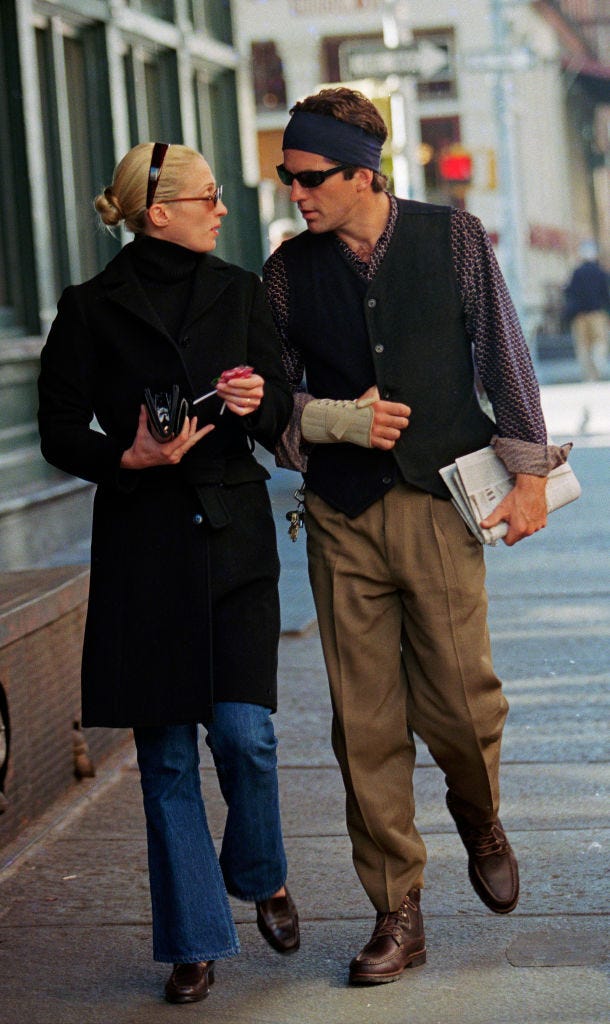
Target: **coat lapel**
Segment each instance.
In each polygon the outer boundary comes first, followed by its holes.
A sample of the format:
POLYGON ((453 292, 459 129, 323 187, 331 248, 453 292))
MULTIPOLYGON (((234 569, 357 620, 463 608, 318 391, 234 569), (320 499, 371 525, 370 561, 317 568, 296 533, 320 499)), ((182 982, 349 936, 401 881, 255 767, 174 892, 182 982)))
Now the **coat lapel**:
POLYGON ((114 258, 101 275, 100 280, 110 300, 117 303, 133 315, 146 322, 151 328, 169 338, 169 336, 140 284, 129 257, 129 245, 114 258))

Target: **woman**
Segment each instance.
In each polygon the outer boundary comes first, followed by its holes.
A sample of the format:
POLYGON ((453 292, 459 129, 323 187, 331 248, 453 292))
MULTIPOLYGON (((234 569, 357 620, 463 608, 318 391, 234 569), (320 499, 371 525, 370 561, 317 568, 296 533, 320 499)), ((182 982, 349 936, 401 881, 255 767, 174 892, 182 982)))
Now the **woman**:
POLYGON ((59 469, 97 483, 93 518, 91 584, 83 654, 83 725, 134 728, 147 824, 154 958, 175 965, 164 992, 170 1002, 195 1002, 208 995, 215 960, 237 954, 239 944, 226 893, 256 903, 258 928, 276 950, 289 953, 299 948, 298 914, 285 887, 286 865, 279 815, 275 735, 269 714, 276 708, 277 645, 279 636, 278 559, 264 468, 253 458, 253 440, 272 448, 289 418, 292 402, 280 362, 278 344, 259 278, 212 255, 227 209, 209 166, 200 154, 184 146, 145 142, 129 151, 95 205, 105 226, 123 223, 135 236, 96 278, 65 290, 41 358, 39 423, 44 457, 59 469), (200 788, 197 723, 204 723, 228 811, 220 858, 209 834, 200 788), (168 408, 175 384, 190 411, 173 433, 165 415, 168 439, 156 440, 144 400, 145 388, 168 408))

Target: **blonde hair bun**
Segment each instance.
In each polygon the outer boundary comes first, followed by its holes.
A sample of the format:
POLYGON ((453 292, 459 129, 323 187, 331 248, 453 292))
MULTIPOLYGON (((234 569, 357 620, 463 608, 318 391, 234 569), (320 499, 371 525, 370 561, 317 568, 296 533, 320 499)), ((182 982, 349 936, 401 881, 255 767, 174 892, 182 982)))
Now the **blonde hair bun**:
POLYGON ((119 201, 111 187, 107 187, 101 194, 97 196, 94 202, 95 208, 104 224, 108 226, 117 226, 124 218, 124 214, 119 201))

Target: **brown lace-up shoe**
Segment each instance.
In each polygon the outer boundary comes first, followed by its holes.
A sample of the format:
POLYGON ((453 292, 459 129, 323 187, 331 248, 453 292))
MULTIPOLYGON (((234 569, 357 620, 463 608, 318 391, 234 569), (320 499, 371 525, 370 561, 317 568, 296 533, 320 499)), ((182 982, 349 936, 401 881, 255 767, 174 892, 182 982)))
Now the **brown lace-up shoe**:
POLYGON ((481 826, 473 826, 452 807, 451 793, 447 793, 447 806, 456 824, 457 830, 468 853, 468 868, 470 881, 479 898, 496 914, 508 914, 516 907, 519 897, 519 876, 517 860, 499 819, 481 826))
POLYGON ((407 968, 422 965, 426 960, 426 952, 423 922, 420 906, 420 890, 415 888, 410 890, 396 911, 377 914, 377 922, 370 940, 359 954, 350 962, 349 979, 350 984, 376 984, 392 982, 398 979, 407 968))
POLYGON ((257 920, 258 929, 267 942, 278 952, 285 954, 295 952, 299 949, 300 943, 299 921, 296 907, 287 889, 286 895, 256 902, 257 920))
POLYGON ((171 975, 165 987, 165 998, 172 1003, 189 1003, 201 1001, 208 995, 210 986, 214 983, 214 961, 193 963, 175 964, 171 975))

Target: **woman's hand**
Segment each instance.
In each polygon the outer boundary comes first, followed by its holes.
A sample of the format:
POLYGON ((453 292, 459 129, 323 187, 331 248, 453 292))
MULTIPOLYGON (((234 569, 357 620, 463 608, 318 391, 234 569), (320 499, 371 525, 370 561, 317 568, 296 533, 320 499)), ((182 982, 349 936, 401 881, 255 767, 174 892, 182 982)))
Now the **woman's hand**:
POLYGON ((228 380, 219 379, 216 385, 216 390, 230 411, 239 416, 245 416, 253 413, 259 408, 264 392, 264 379, 255 373, 245 377, 233 377, 228 380))
POLYGON ((214 428, 213 423, 197 430, 197 417, 186 417, 180 434, 172 441, 161 444, 155 440, 148 429, 146 408, 143 404, 140 409, 137 432, 130 448, 124 451, 120 464, 123 469, 143 469, 155 466, 176 465, 193 446, 214 428))

